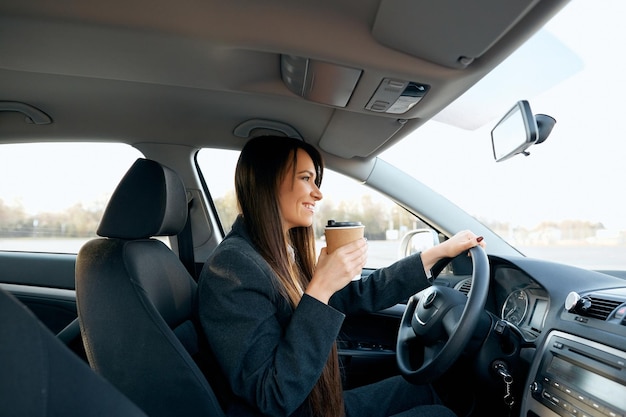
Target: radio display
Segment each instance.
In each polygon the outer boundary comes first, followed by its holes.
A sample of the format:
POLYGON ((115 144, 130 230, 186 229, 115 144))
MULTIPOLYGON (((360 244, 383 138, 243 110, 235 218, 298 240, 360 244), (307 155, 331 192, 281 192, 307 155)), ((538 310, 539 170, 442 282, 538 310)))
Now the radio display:
POLYGON ((597 398, 622 410, 626 410, 626 386, 576 365, 557 356, 554 356, 547 371, 569 383, 571 387, 575 387, 580 391, 585 392, 597 398))

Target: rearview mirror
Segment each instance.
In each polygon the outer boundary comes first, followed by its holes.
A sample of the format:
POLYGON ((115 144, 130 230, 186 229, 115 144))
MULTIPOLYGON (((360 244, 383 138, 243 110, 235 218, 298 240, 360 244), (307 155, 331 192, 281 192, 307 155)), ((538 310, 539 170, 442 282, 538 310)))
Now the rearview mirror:
POLYGON ((533 115, 528 102, 524 100, 518 102, 496 125, 491 132, 492 145, 494 157, 497 162, 505 160, 515 155, 520 154, 529 155, 527 149, 534 144, 539 144, 544 142, 550 134, 556 122, 554 118, 548 115, 542 114, 533 115))
POLYGON ((524 100, 517 102, 515 106, 498 122, 491 132, 492 145, 494 157, 497 163, 520 153, 526 153, 526 149, 533 145, 537 141, 538 135, 538 129, 536 120, 531 111, 528 101, 524 100))

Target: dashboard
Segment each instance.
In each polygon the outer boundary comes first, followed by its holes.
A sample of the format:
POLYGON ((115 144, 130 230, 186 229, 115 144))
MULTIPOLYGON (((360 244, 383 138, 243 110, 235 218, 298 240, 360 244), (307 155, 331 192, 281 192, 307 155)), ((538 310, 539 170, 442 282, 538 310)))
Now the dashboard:
POLYGON ((524 336, 527 341, 534 341, 542 332, 550 301, 547 291, 527 275, 517 269, 502 267, 494 271, 494 281, 497 285, 496 290, 496 300, 498 307, 499 317, 517 328, 524 336))
MULTIPOLYGON (((491 278, 490 291, 485 308, 491 315, 516 331, 522 341, 525 363, 524 369, 525 384, 520 387, 521 405, 519 416, 577 416, 626 417, 626 319, 626 281, 623 277, 525 257, 503 259, 490 256, 491 278)), ((453 287, 467 294, 471 286, 471 278, 465 276, 455 283, 453 287)))
MULTIPOLYGON (((550 304, 549 294, 542 286, 528 275, 519 269, 511 266, 500 266, 492 272, 492 294, 491 307, 487 306, 487 309, 516 329, 523 335, 525 341, 530 342, 535 341, 542 332, 550 304)), ((471 278, 466 278, 456 284, 455 288, 467 294, 471 285, 471 278)))

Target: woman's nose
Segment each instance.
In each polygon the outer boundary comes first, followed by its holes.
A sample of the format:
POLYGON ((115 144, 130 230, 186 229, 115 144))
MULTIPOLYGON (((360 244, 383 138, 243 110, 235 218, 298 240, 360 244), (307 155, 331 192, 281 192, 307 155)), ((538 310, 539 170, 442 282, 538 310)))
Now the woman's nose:
POLYGON ((319 189, 315 184, 311 194, 315 199, 320 200, 323 198, 323 195, 320 189, 319 189))

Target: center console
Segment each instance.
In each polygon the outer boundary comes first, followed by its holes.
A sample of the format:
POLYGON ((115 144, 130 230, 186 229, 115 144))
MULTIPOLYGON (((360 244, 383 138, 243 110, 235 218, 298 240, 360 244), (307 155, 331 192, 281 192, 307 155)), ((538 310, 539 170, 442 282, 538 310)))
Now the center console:
POLYGON ((626 417, 626 352, 609 347, 580 337, 553 330, 548 336, 539 353, 542 357, 534 362, 530 375, 534 376, 524 395, 521 416, 526 417, 546 416, 603 417, 626 417))

